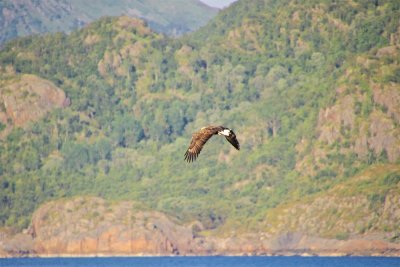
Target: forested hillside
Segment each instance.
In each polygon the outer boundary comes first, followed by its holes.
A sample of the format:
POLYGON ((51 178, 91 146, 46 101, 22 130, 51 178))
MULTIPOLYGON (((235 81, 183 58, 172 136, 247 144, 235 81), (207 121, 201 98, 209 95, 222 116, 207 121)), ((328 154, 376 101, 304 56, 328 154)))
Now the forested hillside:
POLYGON ((111 1, 105 0, 87 1, 71 0, 66 1, 60 0, 43 0, 39 1, 29 0, 4 0, 0 2, 0 43, 18 37, 41 33, 54 32, 70 32, 104 16, 118 16, 125 15, 145 19, 149 26, 153 29, 159 32, 177 36, 195 30, 204 25, 217 14, 217 9, 209 7, 197 0, 166 0, 162 1, 154 0, 148 0, 144 1, 136 0, 119 0, 111 1))
POLYGON ((400 3, 396 1, 311 1, 241 0, 223 11, 205 27, 184 38, 170 39, 153 32, 141 21, 127 17, 104 18, 68 35, 58 33, 40 37, 21 38, 7 44, 0 52, 1 80, 0 89, 0 187, 0 225, 21 229, 27 227, 32 213, 40 204, 50 200, 84 195, 97 196, 110 200, 133 200, 143 209, 160 211, 175 216, 183 223, 198 221, 203 227, 197 234, 227 236, 250 232, 277 233, 290 230, 328 238, 345 239, 353 235, 380 233, 384 239, 399 243, 400 177, 400 52, 400 3), (26 74, 50 81, 54 92, 60 89, 66 94, 60 103, 56 101, 45 112, 20 124, 15 121, 17 115, 5 96, 22 95, 28 108, 37 95, 26 89, 23 93, 16 93, 30 84, 26 74), (196 162, 188 164, 182 160, 193 132, 208 124, 224 125, 235 130, 242 149, 236 152, 223 138, 210 139, 196 162))

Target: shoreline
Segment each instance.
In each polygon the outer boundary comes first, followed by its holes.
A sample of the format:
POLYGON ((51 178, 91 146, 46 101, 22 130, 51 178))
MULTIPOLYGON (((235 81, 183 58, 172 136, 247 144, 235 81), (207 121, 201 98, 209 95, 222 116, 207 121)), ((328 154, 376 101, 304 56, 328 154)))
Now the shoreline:
POLYGON ((335 253, 271 253, 245 254, 247 253, 229 254, 214 253, 206 254, 187 254, 183 255, 169 254, 141 254, 143 253, 135 254, 110 254, 106 253, 86 254, 37 254, 15 255, 0 255, 0 259, 7 259, 30 258, 146 258, 179 257, 324 257, 328 258, 353 257, 369 257, 373 258, 377 257, 392 258, 400 258, 400 254, 379 253, 367 254, 357 254, 335 253))

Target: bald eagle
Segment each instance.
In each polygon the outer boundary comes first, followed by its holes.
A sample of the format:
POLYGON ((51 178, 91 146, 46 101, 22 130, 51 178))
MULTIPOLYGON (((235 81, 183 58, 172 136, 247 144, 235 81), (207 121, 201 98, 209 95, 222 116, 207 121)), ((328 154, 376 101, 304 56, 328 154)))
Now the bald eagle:
POLYGON ((192 137, 191 142, 185 154, 185 160, 189 162, 196 160, 206 142, 214 135, 224 135, 228 142, 229 142, 238 150, 241 148, 235 134, 232 130, 223 126, 208 126, 201 128, 201 130, 193 134, 192 137))

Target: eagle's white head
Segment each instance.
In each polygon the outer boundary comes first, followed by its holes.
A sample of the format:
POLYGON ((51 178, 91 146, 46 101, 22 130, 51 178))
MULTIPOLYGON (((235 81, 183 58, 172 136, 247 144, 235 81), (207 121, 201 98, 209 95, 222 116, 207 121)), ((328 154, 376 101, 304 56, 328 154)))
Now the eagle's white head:
POLYGON ((229 129, 224 129, 223 131, 219 131, 218 134, 219 135, 229 136, 231 132, 231 130, 229 129))

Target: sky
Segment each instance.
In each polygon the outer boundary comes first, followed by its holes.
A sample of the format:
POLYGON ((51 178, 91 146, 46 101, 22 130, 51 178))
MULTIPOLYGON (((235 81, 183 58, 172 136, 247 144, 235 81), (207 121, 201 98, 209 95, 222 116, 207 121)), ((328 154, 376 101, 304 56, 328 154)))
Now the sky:
POLYGON ((210 6, 214 7, 221 8, 225 7, 234 2, 238 0, 199 0, 205 3, 210 6))

